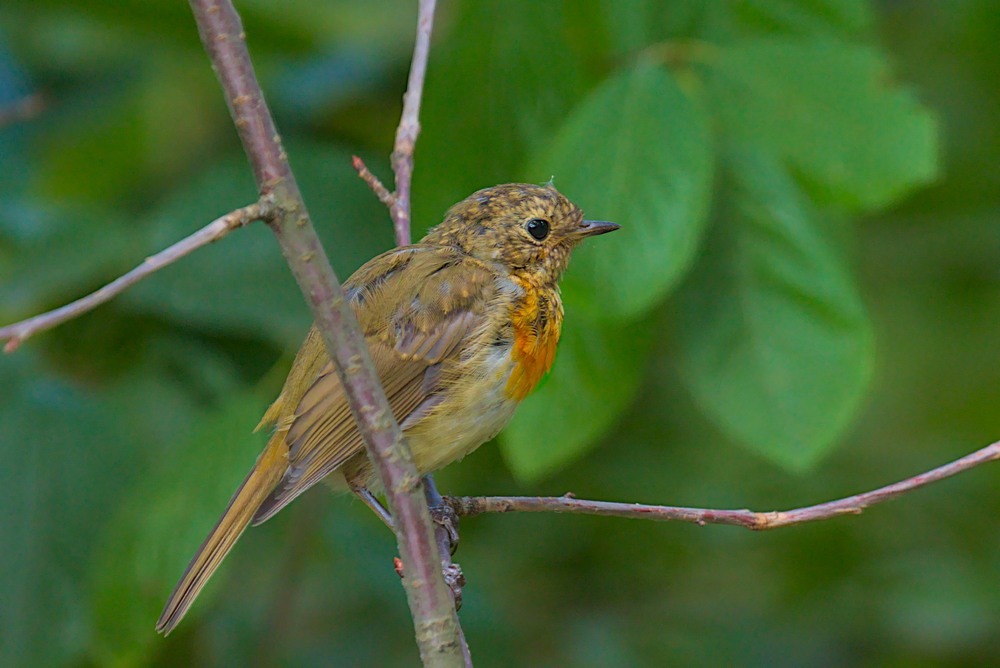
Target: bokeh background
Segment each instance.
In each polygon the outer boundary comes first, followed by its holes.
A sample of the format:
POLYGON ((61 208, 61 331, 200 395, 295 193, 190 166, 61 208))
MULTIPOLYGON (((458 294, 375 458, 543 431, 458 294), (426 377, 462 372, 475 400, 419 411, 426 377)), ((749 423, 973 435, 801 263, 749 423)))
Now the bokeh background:
MULTIPOLYGON (((566 280, 567 330, 555 371, 501 438, 438 476, 449 494, 550 494, 709 507, 790 508, 862 491, 926 470, 1000 438, 1000 122, 1000 5, 994 0, 748 0, 628 1, 441 0, 431 59, 413 192, 416 234, 439 220, 447 206, 480 187, 511 180, 554 181, 592 217, 618 220, 624 229, 578 254, 566 280)), ((27 666, 415 665, 417 657, 402 589, 392 568, 393 539, 362 505, 317 489, 243 538, 179 629, 165 641, 152 628, 164 599, 264 442, 250 431, 281 382, 308 324, 308 313, 266 227, 248 228, 158 274, 107 306, 29 342, 0 361, 0 665, 27 666)), ((553 515, 486 516, 464 521, 458 559, 468 578, 461 618, 479 666, 776 666, 997 665, 1000 661, 1000 491, 997 470, 985 467, 856 516, 772 532, 553 515)), ((186 4, 175 0, 4 0, 0 16, 0 322, 11 322, 82 295, 226 211, 254 200, 254 186, 186 4), (20 120, 11 112, 26 99, 38 109, 20 120)), ((349 157, 356 152, 385 180, 417 13, 412 1, 240 1, 252 54, 327 251, 342 278, 393 241, 387 213, 352 172, 349 157)))

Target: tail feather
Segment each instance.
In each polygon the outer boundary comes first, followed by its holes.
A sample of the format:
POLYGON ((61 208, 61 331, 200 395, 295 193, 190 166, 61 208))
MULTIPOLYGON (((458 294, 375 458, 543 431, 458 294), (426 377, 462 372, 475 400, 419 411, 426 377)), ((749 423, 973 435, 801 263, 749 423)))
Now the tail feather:
POLYGON ((196 553, 169 598, 156 626, 157 631, 168 634, 176 627, 204 586, 250 522, 257 510, 281 479, 287 464, 287 448, 282 431, 274 435, 248 475, 231 499, 224 513, 196 553))

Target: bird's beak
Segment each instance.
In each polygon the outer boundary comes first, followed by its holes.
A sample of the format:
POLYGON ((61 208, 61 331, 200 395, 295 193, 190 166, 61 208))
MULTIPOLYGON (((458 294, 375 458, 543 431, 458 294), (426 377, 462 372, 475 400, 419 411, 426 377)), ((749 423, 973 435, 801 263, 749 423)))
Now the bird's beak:
POLYGON ((577 229, 577 234, 582 237, 594 236, 604 234, 619 229, 621 225, 607 221, 583 220, 581 227, 577 229))

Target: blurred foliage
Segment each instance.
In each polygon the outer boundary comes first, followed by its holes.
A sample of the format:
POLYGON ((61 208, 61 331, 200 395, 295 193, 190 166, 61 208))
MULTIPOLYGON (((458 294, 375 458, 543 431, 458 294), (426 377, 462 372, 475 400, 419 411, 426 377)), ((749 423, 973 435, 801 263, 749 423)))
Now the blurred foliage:
MULTIPOLYGON (((998 437, 1000 284, 1000 13, 992 0, 629 0, 441 0, 430 64, 413 191, 417 237, 451 205, 477 188, 511 180, 554 181, 592 217, 616 220, 623 230, 579 250, 565 279, 566 329, 554 371, 498 440, 437 478, 447 494, 577 494, 581 497, 765 510, 812 503, 878 486, 955 458, 998 437)), ((243 539, 177 632, 165 641, 152 632, 159 607, 262 445, 249 431, 280 382, 308 322, 307 311, 266 228, 251 226, 165 270, 113 303, 30 342, 0 364, 0 658, 1 665, 414 665, 416 654, 402 590, 392 569, 393 539, 361 505, 316 491, 243 539)), ((549 515, 481 517, 463 522, 459 559, 469 579, 461 617, 478 665, 996 665, 1000 660, 1000 502, 995 471, 982 469, 856 517, 770 533, 549 515)), ((71 300, 253 196, 253 183, 186 6, 171 0, 8 0, 0 6, 0 110, 33 93, 46 101, 40 116, 0 128, 0 322, 12 321, 71 300)), ((384 180, 412 43, 416 4, 400 0, 308 2, 240 1, 252 53, 320 233, 341 278, 393 241, 387 214, 350 168, 349 155, 359 153, 384 180)))

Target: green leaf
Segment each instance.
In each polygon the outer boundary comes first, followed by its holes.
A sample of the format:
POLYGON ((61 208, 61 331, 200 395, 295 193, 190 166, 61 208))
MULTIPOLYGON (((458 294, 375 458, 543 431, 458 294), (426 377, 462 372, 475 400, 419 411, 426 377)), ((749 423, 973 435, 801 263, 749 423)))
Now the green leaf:
POLYGON ((798 41, 787 39, 759 39, 720 49, 708 62, 707 88, 723 129, 739 141, 752 142, 783 157, 813 185, 812 193, 817 199, 861 211, 886 206, 910 190, 934 179, 937 174, 937 138, 934 117, 911 93, 893 84, 883 56, 872 48, 833 41, 798 41))
POLYGON ((788 468, 801 469, 815 462, 848 427, 869 382, 873 361, 873 334, 849 270, 818 213, 776 159, 757 152, 743 151, 730 155, 733 211, 724 213, 727 222, 691 281, 679 294, 677 324, 682 376, 699 405, 723 430, 753 450, 788 468))
POLYGON ((667 3, 660 0, 629 0, 626 11, 619 0, 594 0, 590 2, 577 2, 573 4, 578 8, 590 8, 589 26, 593 32, 587 35, 593 50, 599 52, 606 51, 611 58, 632 57, 645 47, 674 40, 707 39, 719 17, 727 7, 721 3, 707 3, 700 0, 683 0, 667 3))
POLYGON ((554 367, 537 391, 520 406, 512 422, 500 435, 500 445, 506 461, 516 476, 524 480, 535 480, 553 472, 582 456, 605 436, 632 401, 641 379, 652 337, 652 326, 644 321, 626 327, 589 321, 570 312, 566 317, 554 367))
MULTIPOLYGON (((267 226, 255 224, 235 232, 158 273, 123 296, 135 310, 162 315, 188 327, 267 338, 285 346, 299 344, 309 324, 309 310, 281 254, 279 246, 267 226)), ((392 226, 385 208, 370 192, 351 167, 349 154, 337 148, 293 146, 288 151, 314 223, 341 281, 366 260, 392 246, 392 226)), ((161 249, 208 223, 212 218, 256 199, 250 171, 244 159, 233 159, 208 169, 198 180, 176 193, 152 216, 149 248, 161 249)))
MULTIPOLYGON (((250 433, 263 411, 264 403, 254 392, 233 396, 228 403, 196 424, 190 436, 178 444, 162 462, 128 493, 112 516, 106 534, 94 549, 95 557, 90 563, 94 658, 102 665, 141 663, 159 637, 152 630, 168 595, 186 564, 223 511, 228 500, 261 452, 266 435, 250 433)), ((200 599, 208 598, 215 587, 209 587, 200 599)), ((192 611, 195 615, 203 608, 204 599, 192 611)))
POLYGON ((512 181, 530 148, 544 141, 584 91, 585 58, 570 46, 569 16, 574 10, 560 3, 525 0, 477 0, 461 3, 458 17, 446 39, 432 50, 421 120, 423 129, 416 153, 414 218, 421 227, 414 229, 415 239, 420 237, 424 228, 438 223, 447 207, 483 187, 512 181))
POLYGON ((805 36, 856 35, 865 31, 873 24, 873 14, 869 0, 743 0, 737 3, 724 3, 725 10, 732 12, 740 27, 760 33, 785 33, 805 36))
POLYGON ((0 366, 0 387, 4 388, 0 411, 0 503, 4 519, 0 523, 0 652, 0 664, 7 666, 75 665, 79 659, 86 622, 85 593, 79 583, 96 538, 95 531, 107 508, 115 506, 117 492, 115 468, 129 460, 123 453, 125 439, 113 413, 90 393, 47 374, 29 351, 5 358, 0 366))
POLYGON ((657 67, 642 65, 616 74, 595 91, 574 112, 550 143, 532 163, 529 180, 543 180, 554 174, 556 186, 585 210, 586 217, 620 222, 623 229, 599 240, 589 241, 577 249, 563 284, 569 305, 585 307, 589 316, 612 319, 637 317, 660 301, 688 270, 702 235, 710 195, 712 156, 707 127, 701 111, 683 93, 669 73, 657 67))

